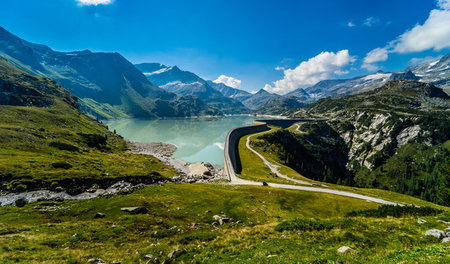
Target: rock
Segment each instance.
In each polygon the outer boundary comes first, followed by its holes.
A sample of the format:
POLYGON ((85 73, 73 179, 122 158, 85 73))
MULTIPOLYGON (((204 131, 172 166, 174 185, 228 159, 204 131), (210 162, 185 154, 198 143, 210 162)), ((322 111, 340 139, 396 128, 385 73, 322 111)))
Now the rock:
POLYGON ((90 259, 89 258, 88 263, 105 263, 105 261, 99 258, 95 258, 97 259, 90 259))
POLYGON ((418 218, 418 223, 421 224, 426 223, 428 222, 424 219, 420 218, 418 218))
POLYGON ((339 253, 344 254, 346 253, 359 254, 357 251, 350 247, 346 246, 344 246, 340 247, 337 251, 339 253))
POLYGON ((63 192, 64 190, 61 186, 57 186, 55 189, 56 192, 63 192))
POLYGON ((25 197, 21 197, 15 200, 15 205, 18 207, 23 207, 28 203, 27 199, 23 198, 25 197))
POLYGON ((446 233, 444 231, 436 229, 431 229, 427 231, 426 230, 425 236, 433 236, 439 239, 441 239, 445 237, 446 237, 446 233))
POLYGON ((181 255, 185 250, 181 250, 177 249, 173 251, 168 254, 168 258, 170 259, 175 258, 181 255))
POLYGON ((231 220, 228 218, 220 218, 219 220, 219 224, 222 225, 229 222, 231 220))
POLYGON ((442 243, 449 243, 450 241, 450 237, 446 237, 442 239, 442 243))
POLYGON ((149 259, 149 260, 153 259, 153 255, 152 254, 148 254, 144 256, 145 259, 149 259))
POLYGON ((145 207, 125 207, 120 209, 122 211, 127 212, 133 215, 138 214, 144 214, 148 212, 148 209, 145 207))
POLYGON ((197 162, 199 163, 194 163, 189 165, 189 171, 188 176, 198 175, 205 176, 213 176, 214 174, 214 168, 211 164, 202 162, 197 162))
POLYGON ((95 218, 104 218, 106 215, 104 213, 98 212, 97 212, 94 217, 95 218))
POLYGON ((268 183, 264 181, 262 183, 263 186, 268 186, 268 183))

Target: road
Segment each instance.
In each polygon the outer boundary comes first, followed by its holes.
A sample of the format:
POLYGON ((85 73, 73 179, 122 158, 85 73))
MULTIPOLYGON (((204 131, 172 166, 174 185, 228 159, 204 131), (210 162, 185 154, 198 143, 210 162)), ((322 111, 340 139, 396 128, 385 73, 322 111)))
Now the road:
MULTIPOLYGON (((269 167, 272 172, 276 175, 280 177, 299 184, 308 185, 308 186, 295 185, 283 184, 271 183, 267 183, 268 186, 276 188, 288 189, 295 190, 315 192, 332 194, 342 196, 353 198, 360 199, 381 204, 392 205, 398 205, 403 206, 400 204, 378 198, 368 196, 354 193, 346 191, 335 190, 327 188, 311 187, 312 183, 304 181, 291 178, 279 172, 279 166, 274 164, 270 162, 266 159, 259 153, 253 149, 250 145, 250 138, 256 135, 254 135, 247 137, 246 147, 255 154, 263 161, 265 165, 269 167)), ((263 183, 259 182, 241 179, 236 176, 233 173, 230 177, 230 185, 252 185, 263 186, 263 183)))

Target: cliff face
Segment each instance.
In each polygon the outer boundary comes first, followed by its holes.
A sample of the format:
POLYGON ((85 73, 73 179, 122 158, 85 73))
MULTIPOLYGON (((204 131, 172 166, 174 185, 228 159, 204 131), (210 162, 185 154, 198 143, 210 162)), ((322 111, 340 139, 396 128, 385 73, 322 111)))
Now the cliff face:
POLYGON ((286 135, 278 135, 274 138, 267 137, 266 141, 271 144, 279 144, 279 157, 305 176, 335 183, 342 183, 364 187, 373 187, 391 190, 417 196, 432 201, 437 201, 436 188, 443 179, 440 172, 444 166, 450 162, 450 99, 441 89, 429 84, 412 81, 392 81, 376 90, 348 97, 323 99, 303 110, 302 115, 327 118, 327 121, 320 121, 304 124, 296 131, 286 131, 286 135))

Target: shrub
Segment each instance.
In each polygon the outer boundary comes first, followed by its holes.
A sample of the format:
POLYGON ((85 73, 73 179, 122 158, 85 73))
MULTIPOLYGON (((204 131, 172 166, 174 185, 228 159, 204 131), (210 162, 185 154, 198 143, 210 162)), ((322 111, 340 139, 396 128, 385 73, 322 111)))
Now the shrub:
POLYGON ((403 206, 391 205, 382 205, 376 209, 372 209, 357 211, 352 211, 346 214, 350 217, 362 216, 365 217, 376 217, 381 218, 389 216, 395 217, 400 218, 398 217, 411 216, 434 216, 439 214, 443 212, 443 210, 430 207, 403 206))
POLYGON ((72 168, 72 165, 69 164, 65 162, 54 162, 56 163, 52 163, 53 168, 57 168, 68 169, 72 168))
POLYGON ((180 238, 178 241, 181 244, 188 244, 193 241, 202 241, 202 242, 206 241, 210 241, 214 240, 217 236, 217 234, 210 232, 198 232, 196 233, 188 234, 180 238))
POLYGON ((276 226, 275 229, 276 231, 281 232, 287 230, 299 230, 303 231, 324 230, 328 230, 333 229, 335 226, 334 222, 317 220, 301 219, 294 219, 296 220, 286 221, 281 223, 276 226))
POLYGON ((74 152, 79 152, 79 148, 75 146, 68 144, 60 142, 50 142, 49 145, 50 147, 54 147, 58 149, 63 150, 74 152))

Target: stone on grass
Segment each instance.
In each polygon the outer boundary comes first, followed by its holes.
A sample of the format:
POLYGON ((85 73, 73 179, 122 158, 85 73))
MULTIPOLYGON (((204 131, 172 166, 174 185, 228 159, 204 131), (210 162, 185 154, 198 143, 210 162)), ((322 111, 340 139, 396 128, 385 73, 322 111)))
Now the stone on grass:
POLYGON ((127 212, 133 215, 138 214, 144 214, 148 212, 148 209, 145 207, 123 207, 125 208, 121 208, 121 211, 127 212))
POLYGON ((185 250, 175 249, 177 250, 174 250, 168 254, 168 257, 169 259, 176 258, 181 255, 182 255, 185 250))
POLYGON ((105 261, 99 258, 95 258, 97 259, 90 259, 89 258, 88 263, 105 263, 105 261))
POLYGON ((357 251, 350 247, 346 246, 344 246, 340 247, 337 251, 339 253, 345 254, 345 253, 360 254, 357 251))
POLYGON ((444 239, 443 237, 442 243, 449 243, 450 241, 450 237, 445 237, 444 239))
POLYGON ((418 218, 418 223, 421 224, 426 223, 428 222, 424 219, 420 218, 418 218))
POLYGON ((431 229, 427 231, 426 230, 425 236, 433 236, 439 239, 441 239, 445 237, 446 237, 446 233, 444 231, 437 229, 431 229))

